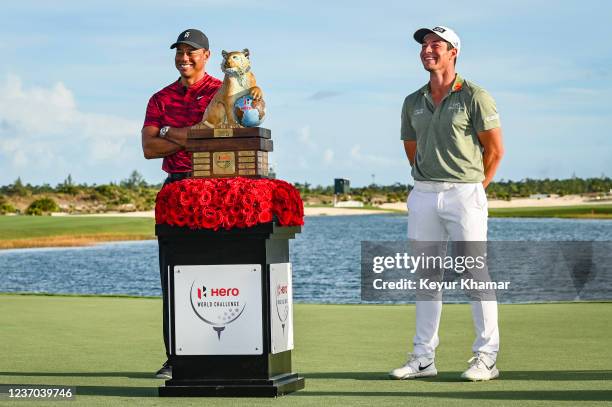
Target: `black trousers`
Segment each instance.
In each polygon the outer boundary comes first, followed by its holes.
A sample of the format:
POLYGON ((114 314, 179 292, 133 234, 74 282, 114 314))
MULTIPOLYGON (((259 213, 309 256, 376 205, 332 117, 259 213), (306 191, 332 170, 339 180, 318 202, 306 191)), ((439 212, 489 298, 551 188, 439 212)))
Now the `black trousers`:
MULTIPOLYGON (((159 247, 159 257, 160 277, 162 296, 163 310, 162 314, 163 322, 163 336, 166 354, 168 358, 170 356, 169 341, 169 323, 168 300, 169 296, 168 289, 168 271, 165 260, 162 255, 161 247, 159 247)), ((169 174, 168 178, 164 181, 164 185, 189 177, 192 173, 176 173, 174 174, 169 174)))
POLYGON ((163 308, 163 336, 166 354, 168 358, 170 354, 169 345, 169 323, 168 300, 169 296, 168 291, 168 275, 167 268, 164 266, 165 262, 162 256, 161 246, 159 250, 160 279, 161 283, 162 298, 163 308))

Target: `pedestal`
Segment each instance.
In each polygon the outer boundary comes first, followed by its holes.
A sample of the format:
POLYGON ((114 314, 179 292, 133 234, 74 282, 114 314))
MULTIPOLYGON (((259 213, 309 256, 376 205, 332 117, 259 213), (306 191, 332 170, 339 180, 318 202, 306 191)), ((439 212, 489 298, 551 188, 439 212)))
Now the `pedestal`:
POLYGON ((300 232, 300 227, 280 227, 268 222, 251 228, 213 231, 204 229, 195 230, 158 224, 156 230, 160 247, 160 262, 168 274, 168 311, 170 323, 170 360, 174 377, 159 388, 159 396, 230 396, 275 397, 304 388, 304 379, 292 371, 291 356, 293 341, 291 274, 289 259, 289 240, 300 232))

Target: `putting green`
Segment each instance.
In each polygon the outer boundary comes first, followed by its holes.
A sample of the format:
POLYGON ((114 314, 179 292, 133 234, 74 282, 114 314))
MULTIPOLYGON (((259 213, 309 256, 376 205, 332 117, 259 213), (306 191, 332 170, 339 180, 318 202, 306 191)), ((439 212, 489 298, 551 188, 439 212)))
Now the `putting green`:
MULTIPOLYGON (((611 333, 612 303, 579 303, 516 305, 500 305, 500 322, 502 349, 498 360, 501 376, 498 380, 480 383, 461 382, 459 376, 469 357, 473 333, 469 305, 445 305, 440 330, 441 340, 436 363, 439 373, 438 377, 412 381, 387 380, 387 371, 403 363, 413 331, 414 309, 412 305, 296 305, 294 369, 306 377, 306 389, 278 399, 158 399, 156 388, 164 382, 150 377, 163 361, 160 318, 161 300, 155 298, 75 297, 0 294, 0 384, 37 384, 77 386, 77 397, 71 405, 101 406, 122 405, 306 406, 339 405, 345 406, 398 405, 434 406, 445 405, 534 405, 600 405, 612 399, 612 353, 609 349, 611 333)), ((22 401, 14 404, 40 406, 47 403, 22 401)))

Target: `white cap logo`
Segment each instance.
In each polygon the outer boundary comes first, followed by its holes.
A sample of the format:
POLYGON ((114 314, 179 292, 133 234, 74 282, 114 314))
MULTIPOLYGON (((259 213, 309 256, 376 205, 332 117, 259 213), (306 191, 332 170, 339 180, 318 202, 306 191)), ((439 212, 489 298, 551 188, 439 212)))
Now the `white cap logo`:
POLYGON ((414 34, 414 38, 417 42, 422 44, 425 36, 430 33, 435 33, 444 40, 450 43, 453 47, 457 49, 457 54, 459 54, 461 46, 461 42, 458 35, 451 29, 447 27, 443 26, 437 26, 430 29, 428 28, 422 28, 418 30, 414 34))
POLYGON ((190 32, 188 30, 186 33, 185 31, 184 37, 185 39, 189 37, 190 36, 190 32))

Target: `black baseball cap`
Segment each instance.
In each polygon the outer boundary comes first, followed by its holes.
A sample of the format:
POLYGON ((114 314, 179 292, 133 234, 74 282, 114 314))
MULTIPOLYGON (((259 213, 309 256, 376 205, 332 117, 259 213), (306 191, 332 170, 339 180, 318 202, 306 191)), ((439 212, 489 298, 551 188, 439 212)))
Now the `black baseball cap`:
POLYGON ((170 46, 171 49, 176 48, 179 44, 183 43, 191 46, 197 49, 209 49, 209 43, 208 39, 204 33, 199 30, 195 29, 188 29, 179 34, 176 42, 170 46))

